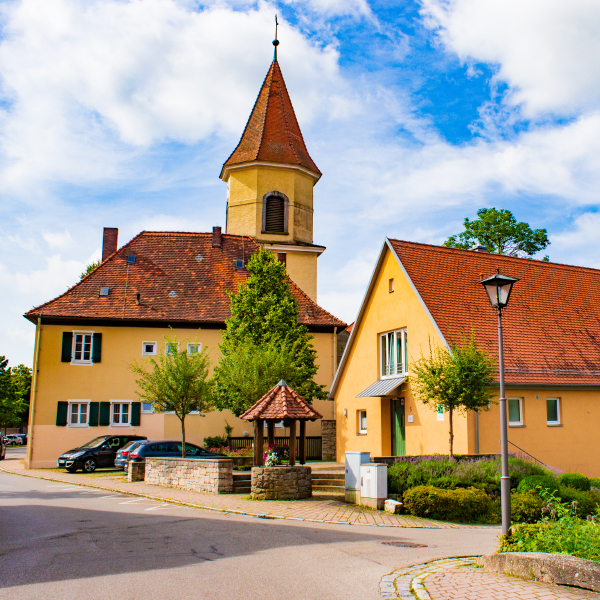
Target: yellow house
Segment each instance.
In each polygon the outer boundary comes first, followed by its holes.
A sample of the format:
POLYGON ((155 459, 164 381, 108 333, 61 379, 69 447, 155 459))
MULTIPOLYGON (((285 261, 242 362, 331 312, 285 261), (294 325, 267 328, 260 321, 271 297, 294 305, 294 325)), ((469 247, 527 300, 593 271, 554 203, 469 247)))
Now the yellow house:
MULTIPOLYGON (((28 312, 25 317, 36 325, 27 468, 54 467, 59 454, 102 434, 144 435, 151 439, 179 439, 180 421, 173 414, 156 414, 138 398, 130 363, 166 351, 165 336, 172 337, 174 328, 180 348, 196 351, 199 345, 209 349, 213 366, 218 360, 222 332, 230 313, 228 291, 234 291, 247 279, 246 263, 262 244, 270 248, 286 266, 292 294, 300 307, 299 321, 313 334, 318 366, 317 383, 330 387, 338 362, 338 335, 347 325, 317 305, 317 258, 326 248, 313 244, 313 186, 322 175, 307 152, 278 63, 273 61, 239 145, 223 167, 221 177, 227 184, 227 229, 224 235, 218 226, 210 233, 143 232, 118 250, 117 228, 104 228, 102 264, 64 294, 28 312)), ((202 416, 191 414, 186 420, 186 439, 201 446, 205 437, 223 434, 226 419, 233 428, 233 437, 249 434, 249 425, 223 410, 202 416)), ((315 408, 331 423, 334 417, 331 402, 315 401, 315 408)), ((308 424, 307 436, 321 434, 321 422, 308 424)))
MULTIPOLYGON (((410 391, 411 364, 435 349, 474 331, 477 341, 493 355, 497 354, 497 321, 483 288, 477 282, 500 269, 501 273, 519 278, 503 318, 509 428, 509 451, 529 454, 548 466, 600 477, 600 270, 490 254, 483 251, 471 251, 386 239, 380 254, 330 392, 330 400, 335 400, 338 460, 343 460, 345 450, 370 451, 372 456, 419 455, 448 452, 448 415, 416 402, 410 391)), ((455 452, 467 454, 500 452, 499 407, 491 402, 490 410, 454 416, 455 452)), ((498 397, 498 388, 490 390, 490 395, 498 397)))

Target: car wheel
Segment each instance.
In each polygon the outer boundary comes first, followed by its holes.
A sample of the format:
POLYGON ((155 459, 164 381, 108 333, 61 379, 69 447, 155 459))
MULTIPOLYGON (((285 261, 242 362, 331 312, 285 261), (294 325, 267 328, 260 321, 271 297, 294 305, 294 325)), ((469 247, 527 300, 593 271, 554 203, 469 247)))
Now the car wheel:
POLYGON ((93 473, 96 469, 96 462, 93 458, 89 458, 84 460, 83 466, 83 470, 88 473, 93 473))
POLYGON ((77 472, 77 468, 75 467, 67 467, 66 470, 71 473, 75 473, 77 472))

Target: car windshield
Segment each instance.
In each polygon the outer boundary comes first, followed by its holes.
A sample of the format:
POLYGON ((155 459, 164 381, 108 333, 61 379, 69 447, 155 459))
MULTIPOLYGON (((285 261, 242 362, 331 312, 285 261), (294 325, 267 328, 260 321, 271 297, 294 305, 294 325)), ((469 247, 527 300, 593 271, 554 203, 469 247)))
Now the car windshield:
POLYGON ((132 448, 140 444, 140 441, 138 440, 133 440, 135 441, 131 441, 128 443, 122 448, 121 447, 121 451, 126 451, 134 449, 132 448))
POLYGON ((107 436, 102 436, 104 437, 99 437, 94 439, 87 443, 80 446, 80 448, 91 448, 96 447, 100 445, 107 440, 107 436))

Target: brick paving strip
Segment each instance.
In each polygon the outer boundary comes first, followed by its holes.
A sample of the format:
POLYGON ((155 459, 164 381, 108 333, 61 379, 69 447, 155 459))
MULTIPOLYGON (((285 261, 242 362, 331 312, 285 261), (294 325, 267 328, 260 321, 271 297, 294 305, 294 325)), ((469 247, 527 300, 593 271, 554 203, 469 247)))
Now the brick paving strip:
POLYGON ((383 577, 380 583, 380 593, 383 598, 397 600, 574 600, 600 600, 600 594, 572 587, 560 586, 534 581, 524 580, 506 575, 487 572, 476 566, 478 557, 463 557, 461 558, 445 559, 399 569, 383 577))
POLYGON ((309 500, 285 501, 254 501, 243 495, 232 494, 218 495, 205 494, 146 484, 142 482, 129 483, 121 476, 109 476, 100 471, 93 475, 83 474, 75 474, 47 469, 25 470, 22 461, 11 459, 3 461, 0 470, 10 473, 70 484, 78 485, 147 498, 162 502, 168 502, 198 508, 234 514, 240 514, 262 518, 284 519, 342 524, 356 524, 374 526, 408 528, 447 529, 486 527, 455 524, 419 518, 408 515, 393 515, 344 502, 328 496, 316 494, 309 500))

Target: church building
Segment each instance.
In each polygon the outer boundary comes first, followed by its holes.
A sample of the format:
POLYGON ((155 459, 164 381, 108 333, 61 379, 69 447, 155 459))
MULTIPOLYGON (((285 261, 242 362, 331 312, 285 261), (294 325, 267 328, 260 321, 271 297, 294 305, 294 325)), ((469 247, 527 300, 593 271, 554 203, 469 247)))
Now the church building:
MULTIPOLYGON (((326 248, 313 243, 313 189, 322 174, 308 153, 276 56, 271 65, 238 146, 224 164, 220 176, 227 185, 226 230, 216 227, 209 233, 161 232, 143 231, 119 249, 117 228, 104 228, 102 263, 64 294, 27 312, 24 316, 36 326, 29 432, 30 440, 26 462, 28 468, 54 467, 60 454, 102 434, 143 435, 151 439, 180 439, 180 420, 173 414, 153 413, 151 405, 138 397, 130 364, 167 351, 165 337, 176 335, 179 346, 191 352, 208 347, 213 367, 219 361, 219 345, 230 310, 228 291, 234 292, 249 277, 245 267, 250 256, 262 245, 270 249, 286 266, 292 294, 299 306, 299 321, 309 328, 317 354, 317 383, 330 387, 338 364, 338 334, 344 335, 345 324, 317 304, 317 260, 326 248)), ((250 426, 227 411, 214 411, 203 416, 192 413, 186 420, 186 439, 201 446, 206 436, 223 435, 226 420, 233 428, 233 436, 249 435, 250 426)), ((334 418, 332 402, 315 401, 314 406, 330 424, 334 418)), ((321 435, 321 421, 307 425, 307 436, 321 435)))

